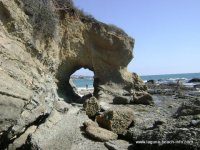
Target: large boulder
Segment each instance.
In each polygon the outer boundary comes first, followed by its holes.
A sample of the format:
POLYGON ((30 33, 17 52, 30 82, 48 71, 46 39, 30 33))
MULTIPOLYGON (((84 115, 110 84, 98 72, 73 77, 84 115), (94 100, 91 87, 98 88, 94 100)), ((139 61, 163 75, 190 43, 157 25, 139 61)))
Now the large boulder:
POLYGON ((88 126, 86 129, 86 134, 90 137, 95 140, 104 142, 107 141, 112 140, 116 140, 118 137, 119 136, 115 133, 105 129, 98 127, 92 126, 88 126))
POLYGON ((86 112, 86 113, 89 117, 93 117, 100 111, 100 107, 99 103, 95 97, 92 97, 90 98, 84 102, 83 106, 86 112))
POLYGON ((154 104, 153 99, 153 98, 149 93, 145 92, 137 92, 133 94, 133 98, 134 96, 132 103, 137 104, 149 105, 153 105, 154 104))
POLYGON ((90 126, 97 127, 99 126, 98 123, 91 120, 88 120, 83 122, 83 126, 86 128, 90 126))
POLYGON ((129 97, 125 96, 119 96, 121 97, 116 96, 113 100, 113 103, 116 104, 130 104, 130 103, 132 99, 132 97, 128 96, 129 97))
POLYGON ((96 120, 101 127, 105 128, 114 132, 118 134, 123 134, 133 122, 134 120, 134 113, 132 109, 124 107, 125 108, 115 108, 105 111, 103 114, 96 117, 96 120))

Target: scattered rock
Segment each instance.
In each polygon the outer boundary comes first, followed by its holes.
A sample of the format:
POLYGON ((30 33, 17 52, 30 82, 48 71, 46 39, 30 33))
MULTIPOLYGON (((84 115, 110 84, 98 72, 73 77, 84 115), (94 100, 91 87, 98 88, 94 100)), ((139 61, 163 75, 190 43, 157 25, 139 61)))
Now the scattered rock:
MULTIPOLYGON (((145 138, 146 143, 138 144, 136 144, 134 148, 137 149, 142 149, 146 150, 157 149, 155 150, 163 149, 176 150, 180 149, 189 150, 189 149, 194 150, 199 149, 199 139, 195 139, 194 136, 193 131, 186 128, 172 128, 164 129, 166 130, 156 128, 156 129, 144 131, 142 133, 139 137, 138 135, 137 141, 144 141, 145 138), (175 142, 175 144, 172 144, 172 142, 175 142), (171 141, 167 143, 166 142, 166 141, 171 141), (155 142, 157 144, 152 144, 155 142), (186 140, 188 142, 185 142, 186 140), (160 142, 160 144, 157 143, 160 142), (182 142, 183 140, 184 142, 182 142)), ((200 134, 200 132, 198 131, 196 131, 195 135, 197 138, 200 134)))
POLYGON ((148 80, 147 83, 154 84, 156 83, 155 80, 148 80))
POLYGON ((190 80, 187 82, 190 83, 200 82, 200 78, 194 78, 190 80))
POLYGON ((192 126, 200 126, 200 120, 192 120, 191 123, 192 126))
POLYGON ((145 92, 138 92, 134 94, 134 98, 133 103, 136 104, 150 105, 154 104, 153 99, 151 95, 145 92))
POLYGON ((167 107, 169 108, 173 108, 175 106, 171 104, 167 107))
POLYGON ((165 122, 166 124, 166 120, 162 119, 158 120, 156 120, 153 125, 153 128, 155 128, 159 126, 164 124, 165 122))
POLYGON ((191 99, 186 102, 182 103, 182 105, 180 106, 175 114, 175 116, 183 116, 192 115, 196 115, 200 114, 200 99, 196 98, 195 99, 191 99))
POLYGON ((162 90, 158 89, 148 89, 148 93, 151 94, 162 94, 164 92, 162 90))
POLYGON ((76 100, 76 104, 77 103, 83 104, 86 100, 90 99, 93 95, 90 93, 88 94, 87 94, 76 100))
POLYGON ((200 84, 196 84, 198 85, 194 85, 194 88, 200 88, 200 84))
POLYGON ((143 81, 136 73, 132 73, 132 78, 134 82, 133 83, 133 90, 134 88, 137 92, 146 91, 147 91, 147 87, 143 81))
POLYGON ((122 140, 112 140, 114 141, 109 141, 104 143, 105 145, 108 149, 109 150, 126 150, 134 148, 133 147, 133 145, 126 141, 122 140))
POLYGON ((192 91, 188 92, 189 95, 194 96, 200 96, 200 91, 192 91))
POLYGON ((95 140, 104 142, 107 141, 111 140, 115 140, 119 137, 118 136, 117 134, 105 129, 98 127, 93 126, 89 126, 86 128, 86 132, 88 136, 95 140))
POLYGON ((131 100, 131 99, 130 95, 129 97, 122 96, 118 96, 114 98, 113 101, 114 104, 129 104, 131 100))
POLYGON ((90 99, 86 100, 84 104, 83 103, 84 110, 85 108, 86 113, 89 117, 93 117, 100 111, 100 107, 99 103, 95 97, 91 97, 90 99))
POLYGON ((133 127, 129 129, 125 134, 126 139, 128 139, 130 141, 137 141, 138 137, 140 137, 144 131, 143 130, 138 128, 137 126, 137 128, 133 127))
POLYGON ((123 107, 124 108, 115 108, 108 110, 103 113, 103 115, 100 115, 96 117, 96 120, 101 127, 105 128, 114 132, 118 134, 123 134, 123 133, 131 124, 134 120, 134 114, 132 109, 123 107))
POLYGON ((200 120, 200 114, 196 115, 194 115, 193 118, 195 120, 200 120))

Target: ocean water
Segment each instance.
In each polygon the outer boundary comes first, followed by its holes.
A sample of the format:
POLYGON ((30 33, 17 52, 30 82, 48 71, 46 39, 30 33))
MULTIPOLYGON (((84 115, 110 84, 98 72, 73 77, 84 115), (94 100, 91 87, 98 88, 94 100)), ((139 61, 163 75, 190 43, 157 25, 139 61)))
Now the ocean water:
POLYGON ((73 83, 77 86, 75 87, 86 88, 86 85, 88 85, 88 88, 93 88, 93 79, 72 79, 73 83))
MULTIPOLYGON (((149 80, 154 80, 159 81, 165 83, 171 82, 175 82, 179 79, 184 80, 186 82, 191 79, 194 78, 200 78, 200 73, 186 73, 182 74, 173 74, 157 75, 153 75, 141 76, 142 80, 145 82, 149 80)), ((88 88, 93 88, 93 79, 73 79, 74 84, 78 87, 83 88, 85 88, 87 84, 88 86, 88 88)))
POLYGON ((153 75, 141 76, 141 77, 144 81, 147 80, 145 81, 152 80, 158 80, 156 81, 160 80, 164 80, 175 79, 187 79, 189 80, 193 78, 200 78, 200 73, 186 73, 182 74, 171 74, 157 75, 153 75))

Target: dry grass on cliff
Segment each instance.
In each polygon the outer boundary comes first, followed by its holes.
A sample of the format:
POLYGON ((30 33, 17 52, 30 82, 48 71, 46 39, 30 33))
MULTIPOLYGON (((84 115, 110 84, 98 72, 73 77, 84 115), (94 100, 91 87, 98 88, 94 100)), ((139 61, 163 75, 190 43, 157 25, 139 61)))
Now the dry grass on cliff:
POLYGON ((26 0, 18 1, 20 0, 15 0, 15 1, 24 11, 27 16, 29 16, 29 21, 33 28, 35 36, 41 35, 47 37, 53 37, 57 27, 60 21, 64 20, 67 16, 69 16, 73 18, 80 18, 80 20, 85 20, 89 21, 90 20, 97 21, 90 15, 86 14, 83 10, 78 10, 80 9, 76 8, 72 0, 33 0, 26 0))
POLYGON ((95 24, 98 26, 103 26, 109 31, 114 32, 117 34, 119 34, 127 36, 127 35, 123 30, 119 28, 114 25, 107 25, 103 23, 98 21, 91 15, 79 9, 74 5, 73 0, 52 0, 48 1, 44 0, 23 0, 25 13, 29 16, 30 20, 30 22, 33 26, 35 36, 42 35, 46 37, 54 37, 56 29, 60 21, 65 20, 65 18, 76 19, 80 19, 82 22, 95 24))
POLYGON ((56 9, 60 14, 63 20, 63 16, 64 18, 65 14, 69 14, 69 15, 77 17, 84 20, 96 21, 94 17, 91 15, 85 12, 84 11, 77 8, 76 7, 73 2, 73 0, 52 0, 56 9))

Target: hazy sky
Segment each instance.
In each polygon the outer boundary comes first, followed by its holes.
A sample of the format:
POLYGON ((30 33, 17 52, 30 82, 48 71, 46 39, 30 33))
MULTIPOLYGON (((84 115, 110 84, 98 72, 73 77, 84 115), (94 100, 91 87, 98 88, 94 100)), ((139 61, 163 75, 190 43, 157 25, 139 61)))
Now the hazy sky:
MULTIPOLYGON (((178 73, 185 73, 200 72, 200 0, 74 0, 76 6, 79 8, 92 15, 98 20, 110 24, 114 24, 124 30, 127 34, 135 39, 134 58, 128 66, 129 71, 136 72, 141 75, 163 74, 178 73)), ((87 72, 81 71, 78 73, 87 74, 87 72)))

